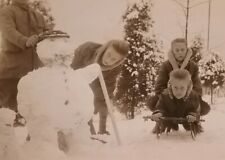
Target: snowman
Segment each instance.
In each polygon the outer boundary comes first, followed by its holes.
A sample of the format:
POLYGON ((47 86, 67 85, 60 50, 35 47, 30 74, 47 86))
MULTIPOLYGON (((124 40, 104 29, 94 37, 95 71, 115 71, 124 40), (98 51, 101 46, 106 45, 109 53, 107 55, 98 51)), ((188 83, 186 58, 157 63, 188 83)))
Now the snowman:
POLYGON ((46 39, 38 44, 37 49, 38 54, 45 66, 29 73, 21 79, 18 85, 18 109, 21 114, 26 120, 26 126, 31 140, 24 145, 24 150, 27 154, 28 158, 38 159, 43 160, 48 159, 61 160, 66 159, 66 155, 71 149, 79 144, 88 143, 89 135, 90 137, 89 127, 87 123, 93 113, 94 105, 93 107, 94 100, 93 93, 89 86, 92 81, 97 78, 100 71, 100 67, 97 63, 75 71, 69 67, 74 51, 72 46, 67 38, 61 38, 55 39, 46 39))

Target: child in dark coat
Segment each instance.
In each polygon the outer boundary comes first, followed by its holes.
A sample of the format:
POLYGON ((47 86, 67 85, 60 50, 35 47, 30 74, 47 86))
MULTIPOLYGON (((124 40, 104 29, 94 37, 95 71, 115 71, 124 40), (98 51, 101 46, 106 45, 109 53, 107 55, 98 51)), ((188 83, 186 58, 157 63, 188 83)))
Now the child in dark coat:
MULTIPOLYGON (((173 70, 170 74, 169 80, 171 85, 159 96, 159 100, 156 106, 156 110, 153 112, 152 119, 156 121, 159 121, 160 117, 178 117, 187 118, 187 122, 183 123, 183 127, 187 130, 190 130, 190 126, 189 126, 188 122, 195 122, 196 128, 198 133, 202 131, 202 127, 196 122, 199 119, 200 115, 199 113, 200 99, 197 93, 193 91, 192 90, 189 94, 188 92, 189 85, 193 85, 192 84, 191 76, 187 70, 183 69, 175 69, 177 70, 173 70)), ((163 122, 163 128, 171 128, 174 130, 178 130, 178 124, 176 124, 172 122, 163 122)), ((158 126, 155 131, 155 132, 156 134, 158 126)))
MULTIPOLYGON (((116 83, 116 79, 120 71, 120 67, 123 62, 127 56, 128 54, 129 45, 126 41, 116 40, 112 40, 104 44, 100 44, 92 42, 87 42, 79 46, 75 51, 75 55, 72 63, 71 66, 74 69, 76 69, 84 67, 93 63, 97 63, 100 65, 109 95, 110 98, 112 98, 114 89, 115 89, 116 83)), ((110 133, 106 130, 106 126, 107 116, 108 112, 105 100, 99 80, 100 79, 97 79, 91 83, 91 87, 94 93, 94 98, 95 114, 99 113, 100 122, 99 123, 99 134, 108 134, 110 133)))
POLYGON ((148 106, 150 110, 154 112, 156 105, 157 102, 159 98, 160 94, 162 94, 164 90, 168 87, 169 75, 172 70, 180 68, 180 69, 184 69, 188 70, 191 76, 192 81, 193 85, 188 88, 188 92, 189 94, 192 90, 199 95, 200 99, 201 106, 199 111, 201 115, 207 115, 210 110, 210 106, 205 102, 201 99, 202 93, 202 89, 201 82, 199 76, 199 69, 197 65, 198 64, 196 64, 190 60, 192 53, 191 49, 188 49, 186 40, 183 38, 178 38, 174 40, 173 40, 171 44, 171 51, 169 51, 168 56, 168 60, 164 62, 161 66, 159 70, 159 74, 156 82, 155 89, 155 93, 156 95, 150 98, 148 102, 148 106))

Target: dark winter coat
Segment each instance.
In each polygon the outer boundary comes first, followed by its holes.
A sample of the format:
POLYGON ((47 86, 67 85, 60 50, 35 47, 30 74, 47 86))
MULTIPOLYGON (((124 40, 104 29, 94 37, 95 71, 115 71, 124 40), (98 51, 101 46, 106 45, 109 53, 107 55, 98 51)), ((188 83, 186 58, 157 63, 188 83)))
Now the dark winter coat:
POLYGON ((162 116, 171 117, 185 117, 188 115, 192 115, 197 116, 199 112, 200 99, 199 95, 195 92, 192 91, 187 99, 176 99, 175 97, 171 98, 168 91, 164 91, 159 97, 159 100, 156 106, 157 111, 161 112, 164 115, 162 116))
MULTIPOLYGON (((169 61, 170 60, 166 60, 161 66, 159 70, 159 74, 157 79, 156 82, 155 87, 155 91, 156 95, 160 95, 163 91, 163 90, 167 88, 168 83, 169 79, 169 75, 172 70, 173 70, 172 66, 169 61)), ((189 61, 186 67, 184 68, 190 72, 193 84, 193 90, 199 94, 200 95, 202 95, 202 91, 201 82, 199 76, 199 70, 197 64, 191 61, 189 61)))
POLYGON ((42 32, 47 29, 45 21, 42 15, 32 10, 27 10, 22 7, 17 3, 13 3, 13 4, 6 7, 0 10, 0 21, 1 41, 0 64, 0 78, 4 79, 7 78, 20 78, 35 68, 37 68, 41 63, 34 48, 26 48, 26 42, 29 37, 35 34, 38 34, 42 32))
MULTIPOLYGON (((120 71, 120 66, 121 65, 117 66, 119 63, 113 66, 103 66, 101 62, 101 58, 104 53, 106 46, 97 43, 91 42, 86 42, 80 46, 75 50, 73 62, 72 61, 71 67, 74 69, 82 68, 93 63, 98 62, 102 69, 104 67, 103 75, 106 85, 109 95, 111 98, 113 96, 113 92, 115 88, 116 83, 116 79, 120 71)), ((91 87, 94 93, 95 98, 104 101, 104 96, 101 88, 100 83, 98 79, 97 79, 91 83, 91 87)))

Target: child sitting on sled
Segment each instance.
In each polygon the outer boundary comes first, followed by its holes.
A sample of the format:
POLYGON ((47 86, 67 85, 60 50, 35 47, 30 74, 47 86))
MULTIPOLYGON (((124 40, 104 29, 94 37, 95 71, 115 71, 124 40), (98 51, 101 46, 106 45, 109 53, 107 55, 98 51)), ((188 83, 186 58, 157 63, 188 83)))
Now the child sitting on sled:
MULTIPOLYGON (((198 110, 199 110, 200 104, 200 100, 199 96, 196 92, 192 91, 188 94, 188 89, 190 85, 192 85, 191 75, 190 74, 187 70, 183 69, 176 69, 170 72, 169 81, 170 84, 166 90, 159 96, 159 99, 156 105, 156 109, 153 113, 152 118, 158 124, 161 117, 180 117, 185 118, 188 120, 186 122, 182 123, 182 124, 185 129, 186 130, 190 130, 190 126, 189 123, 193 123, 195 126, 197 134, 198 133, 202 132, 202 127, 196 122, 199 120, 200 114, 198 110)), ((177 124, 173 122, 162 122, 163 127, 162 125, 161 127, 164 133, 165 129, 169 129, 178 130, 178 124, 177 124)), ((156 130, 159 129, 159 125, 156 125, 156 130)))
MULTIPOLYGON (((183 38, 175 38, 171 43, 171 49, 168 54, 168 60, 166 61, 160 66, 159 73, 156 83, 155 88, 155 95, 151 97, 150 98, 147 103, 150 110, 153 112, 156 110, 156 105, 159 99, 159 97, 168 86, 169 76, 169 75, 171 71, 179 68, 180 69, 186 69, 190 74, 193 85, 189 86, 187 93, 188 91, 188 93, 193 90, 196 94, 198 94, 200 101, 200 106, 199 111, 201 116, 208 114, 210 110, 210 106, 206 102, 202 100, 202 91, 201 82, 199 76, 199 70, 198 65, 191 61, 192 52, 191 49, 187 49, 187 41, 183 38)), ((154 133, 157 126, 155 127, 152 132, 154 133)))

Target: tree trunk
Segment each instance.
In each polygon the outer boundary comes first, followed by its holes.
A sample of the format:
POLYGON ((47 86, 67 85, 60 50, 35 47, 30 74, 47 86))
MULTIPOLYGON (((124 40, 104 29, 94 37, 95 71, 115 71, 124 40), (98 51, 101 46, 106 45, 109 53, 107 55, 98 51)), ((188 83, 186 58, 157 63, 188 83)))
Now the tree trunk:
POLYGON ((213 104, 213 85, 211 83, 211 104, 213 104))

